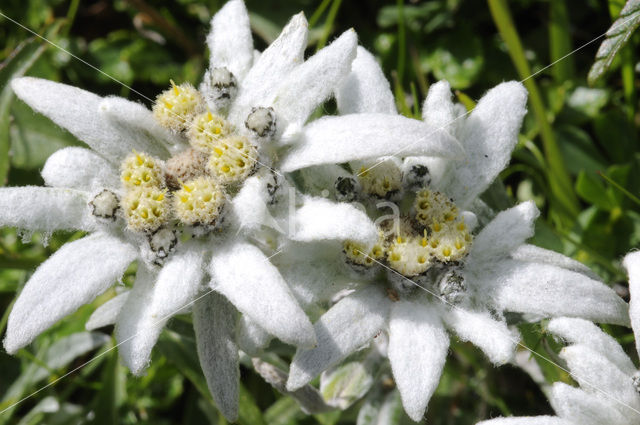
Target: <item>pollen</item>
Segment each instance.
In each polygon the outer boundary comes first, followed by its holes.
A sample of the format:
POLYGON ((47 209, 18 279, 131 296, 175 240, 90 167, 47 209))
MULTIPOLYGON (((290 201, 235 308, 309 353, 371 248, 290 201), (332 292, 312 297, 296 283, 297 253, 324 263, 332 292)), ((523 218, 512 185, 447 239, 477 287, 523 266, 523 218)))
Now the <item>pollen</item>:
POLYGON ((381 162, 377 163, 368 163, 361 166, 358 176, 363 192, 379 198, 389 199, 399 192, 402 188, 402 173, 400 168, 394 159, 388 158, 381 162))
POLYGON ((223 185, 230 185, 242 182, 256 170, 258 152, 256 147, 249 142, 245 137, 235 136, 221 140, 211 152, 207 166, 209 173, 213 176, 223 185))
POLYGON ((126 189, 131 189, 141 187, 160 187, 164 186, 164 178, 162 168, 161 161, 156 159, 151 156, 143 153, 134 152, 127 156, 121 165, 121 180, 126 189))
POLYGON ((212 226, 216 224, 223 210, 225 198, 221 188, 212 177, 202 176, 183 184, 181 189, 177 190, 174 197, 174 209, 176 217, 184 224, 189 225, 203 225, 212 226))
POLYGON ((204 101, 199 92, 190 83, 185 83, 178 85, 171 81, 172 86, 157 96, 153 109, 154 116, 161 125, 173 131, 181 131, 185 130, 192 119, 203 107, 204 101))
POLYGON ((152 187, 140 187, 129 191, 124 198, 122 202, 122 208, 124 211, 127 222, 127 226, 130 230, 135 231, 151 232, 156 230, 171 219, 171 212, 169 199, 164 190, 152 187))
POLYGON ((224 119, 208 111, 207 112, 197 115, 189 125, 188 134, 189 141, 192 147, 207 154, 217 146, 221 140, 228 136, 231 132, 231 127, 224 119))

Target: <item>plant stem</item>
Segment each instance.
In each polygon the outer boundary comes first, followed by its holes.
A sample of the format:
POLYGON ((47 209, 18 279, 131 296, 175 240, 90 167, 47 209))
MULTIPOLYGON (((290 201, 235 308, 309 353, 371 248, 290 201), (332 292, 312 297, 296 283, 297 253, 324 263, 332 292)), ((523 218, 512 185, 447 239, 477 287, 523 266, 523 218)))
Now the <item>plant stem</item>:
MULTIPOLYGON (((554 62, 562 58, 572 51, 572 47, 571 38, 569 33, 570 23, 565 0, 554 0, 549 2, 550 10, 549 30, 550 54, 550 61, 554 62)), ((557 84, 562 84, 571 79, 574 74, 574 64, 572 56, 568 56, 556 64, 551 70, 557 84)))

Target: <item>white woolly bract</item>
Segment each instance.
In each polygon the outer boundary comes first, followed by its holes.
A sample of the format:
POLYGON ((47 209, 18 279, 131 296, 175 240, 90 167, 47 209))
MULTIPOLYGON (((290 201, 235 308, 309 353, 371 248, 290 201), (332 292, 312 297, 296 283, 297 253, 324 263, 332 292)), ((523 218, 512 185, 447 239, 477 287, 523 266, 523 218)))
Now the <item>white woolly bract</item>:
POLYGON ((556 417, 548 416, 538 416, 536 417, 521 417, 499 418, 480 422, 475 425, 579 425, 573 422, 556 417))
MULTIPOLYGON (((446 80, 441 80, 430 86, 422 108, 422 118, 425 123, 434 127, 443 129, 454 136, 454 132, 450 128, 456 124, 455 119, 455 113, 450 84, 446 80)), ((464 122, 463 117, 458 120, 464 122)))
POLYGON ((124 243, 118 238, 103 233, 98 233, 66 244, 42 264, 38 268, 26 284, 15 303, 9 316, 4 344, 5 349, 10 353, 14 353, 31 342, 36 336, 64 317, 105 291, 120 278, 130 263, 136 259, 137 251, 133 246, 124 243))
POLYGON ((265 330, 252 320, 245 315, 241 315, 238 321, 236 331, 236 341, 239 348, 250 356, 257 356, 262 348, 263 348, 271 341, 272 337, 265 330))
POLYGON ((523 244, 510 253, 512 259, 529 262, 542 263, 562 268, 579 273, 596 280, 600 279, 598 275, 586 266, 578 261, 554 251, 549 250, 532 245, 527 244, 523 244))
POLYGON ((210 54, 210 69, 221 67, 225 67, 234 74, 237 79, 242 80, 252 65, 254 53, 249 17, 247 10, 242 0, 230 0, 214 15, 211 21, 211 30, 206 39, 210 54))
POLYGON ((103 188, 118 188, 120 184, 117 168, 111 163, 91 150, 78 147, 68 147, 57 151, 48 158, 41 173, 44 181, 47 186, 81 190, 89 192, 94 192, 103 188))
POLYGON ((351 72, 341 83, 335 93, 338 110, 341 115, 360 113, 374 113, 393 114, 397 113, 394 96, 390 89, 390 85, 375 57, 363 47, 358 46, 356 57, 352 64, 351 72))
POLYGON ((211 287, 226 296, 235 306, 238 310, 260 324, 266 331, 287 343, 298 346, 306 347, 315 346, 316 340, 311 323, 291 293, 286 283, 278 271, 258 248, 248 243, 237 243, 219 247, 214 254, 210 265, 211 287))
POLYGON ((93 231, 96 227, 96 223, 90 212, 88 204, 90 197, 88 193, 71 189, 36 187, 38 186, 25 186, 21 187, 0 188, 0 227, 15 227, 21 229, 38 231, 75 230, 93 231))
POLYGON ((362 160, 398 154, 407 155, 425 155, 455 158, 464 155, 461 145, 444 131, 435 129, 419 121, 398 115, 378 114, 367 113, 324 117, 310 123, 303 129, 298 143, 281 162, 281 170, 289 172, 309 166, 330 163, 342 163, 355 160, 362 160))
POLYGON ((629 279, 630 302, 629 303, 629 313, 631 324, 635 337, 637 351, 640 356, 640 252, 634 252, 627 255, 624 259, 623 264, 627 271, 629 279))
POLYGON ((126 291, 117 295, 98 307, 90 316, 85 325, 85 329, 89 331, 109 325, 115 324, 117 320, 117 317, 125 303, 129 295, 130 291, 126 291))
POLYGON ((314 328, 318 342, 317 347, 309 350, 299 349, 292 360, 287 387, 288 391, 294 391, 304 386, 323 371, 340 362, 363 345, 370 342, 383 327, 386 323, 391 302, 384 294, 382 290, 372 285, 342 299, 331 308, 315 323, 314 328))
POLYGON ((399 390, 404 408, 410 418, 417 422, 421 420, 431 397, 438 385, 445 362, 449 346, 449 338, 440 320, 438 310, 431 306, 405 301, 400 301, 393 304, 390 315, 388 356, 390 361, 394 379, 399 390))
POLYGON ((586 392, 584 390, 567 385, 563 383, 558 382, 553 385, 549 398, 551 404, 558 416, 569 420, 577 425, 632 425, 636 423, 634 418, 630 417, 635 415, 633 411, 628 411, 627 419, 618 409, 616 400, 605 400, 601 395, 597 396, 586 392))

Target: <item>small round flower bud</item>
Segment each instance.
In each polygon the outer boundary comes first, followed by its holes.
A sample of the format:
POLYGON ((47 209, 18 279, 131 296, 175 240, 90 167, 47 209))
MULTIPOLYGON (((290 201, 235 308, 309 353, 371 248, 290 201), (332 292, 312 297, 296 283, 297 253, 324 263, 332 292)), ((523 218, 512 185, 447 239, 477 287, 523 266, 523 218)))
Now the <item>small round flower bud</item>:
POLYGON ((258 153, 256 148, 246 138, 235 136, 223 140, 215 147, 212 149, 207 166, 209 173, 217 179, 222 185, 230 185, 243 181, 255 171, 258 153))
POLYGON ((148 187, 138 188, 129 191, 122 201, 122 205, 129 229, 135 231, 145 231, 150 232, 156 230, 168 221, 171 217, 170 204, 165 191, 158 188, 148 187))
POLYGON ((390 199, 399 193, 402 188, 402 173, 397 163, 393 159, 389 158, 379 163, 373 163, 361 166, 358 176, 363 192, 367 193, 376 197, 386 199, 390 199))
POLYGON ((432 258, 428 246, 428 241, 425 234, 423 237, 411 236, 398 236, 393 240, 388 249, 387 259, 391 268, 408 277, 416 276, 425 272, 429 269, 432 264, 432 258))
POLYGON ((403 185, 406 190, 415 191, 429 186, 431 182, 431 176, 429 170, 427 166, 422 164, 412 164, 403 174, 403 185))
POLYGON ((91 207, 93 215, 100 218, 115 220, 117 211, 119 208, 119 200, 117 195, 113 192, 107 189, 104 189, 92 199, 89 203, 91 207))
POLYGON ((188 135, 191 146, 196 149, 209 154, 213 148, 218 145, 220 141, 227 137, 231 133, 231 129, 228 123, 222 118, 208 111, 204 113, 197 115, 193 120, 189 126, 188 135))
POLYGON ((222 212, 225 202, 225 198, 221 188, 212 177, 202 176, 181 185, 183 187, 174 193, 174 209, 176 217, 184 224, 189 225, 200 225, 215 226, 222 212))
POLYGON ((206 165, 208 161, 208 155, 205 153, 192 148, 189 148, 166 161, 165 168, 165 177, 167 185, 171 190, 178 190, 181 186, 179 182, 188 181, 205 174, 206 170, 206 165))
POLYGON ((451 199, 449 199, 439 192, 424 189, 417 193, 414 203, 414 207, 416 215, 416 220, 424 227, 430 226, 434 223, 449 223, 454 221, 458 214, 458 209, 451 199))
POLYGON ((178 85, 171 81, 172 87, 162 92, 156 99, 153 109, 154 116, 159 123, 165 127, 174 131, 184 131, 191 120, 203 107, 204 103, 201 95, 191 84, 185 83, 178 85))
POLYGON ((165 259, 174 251, 178 241, 177 234, 175 230, 166 227, 162 227, 148 235, 149 247, 155 256, 154 263, 157 265, 162 265, 165 259))
POLYGON ((237 93, 237 81, 234 75, 225 67, 218 67, 206 72, 204 79, 205 84, 208 90, 203 90, 207 95, 207 100, 217 108, 220 109, 226 108, 237 93))
POLYGON ((276 131, 276 116, 272 107, 253 107, 246 120, 245 123, 246 128, 252 131, 257 137, 268 139, 272 138, 276 131))
POLYGON ((149 187, 160 187, 164 185, 164 181, 162 169, 160 161, 144 153, 133 152, 132 154, 128 155, 121 165, 121 181, 126 188, 149 187))
POLYGON ((351 202, 355 201, 358 197, 361 190, 360 184, 357 180, 352 177, 338 177, 336 180, 334 185, 335 189, 335 196, 337 201, 344 202, 351 202))
POLYGON ((455 305, 460 303, 464 297, 467 289, 464 278, 456 269, 450 269, 441 279, 438 286, 440 292, 440 296, 448 303, 455 305))

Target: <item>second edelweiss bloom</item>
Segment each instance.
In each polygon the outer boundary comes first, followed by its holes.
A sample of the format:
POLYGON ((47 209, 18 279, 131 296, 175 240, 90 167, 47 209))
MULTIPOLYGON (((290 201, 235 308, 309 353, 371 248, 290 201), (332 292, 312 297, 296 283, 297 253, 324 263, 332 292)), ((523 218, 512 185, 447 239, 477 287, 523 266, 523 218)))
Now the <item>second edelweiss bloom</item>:
MULTIPOLYGON (((566 315, 619 324, 628 323, 626 304, 582 265, 562 255, 524 244, 531 235, 538 212, 533 203, 527 202, 500 213, 492 219, 482 216, 486 207, 477 199, 506 165, 514 148, 526 105, 526 90, 517 82, 503 83, 486 94, 468 117, 461 117, 460 107, 452 103, 448 83, 442 82, 432 86, 423 109, 424 120, 434 128, 444 128, 466 149, 463 160, 438 159, 425 156, 413 156, 412 146, 396 149, 403 159, 380 157, 348 162, 345 167, 320 166, 301 171, 309 191, 327 190, 340 200, 360 202, 378 228, 379 241, 369 244, 353 241, 322 248, 342 251, 344 270, 336 271, 335 256, 325 255, 325 282, 309 278, 289 279, 296 293, 310 302, 318 302, 346 287, 351 292, 332 306, 315 324, 318 346, 312 349, 299 349, 291 363, 288 390, 301 388, 322 372, 338 364, 384 332, 388 335, 388 346, 377 344, 390 360, 393 377, 406 411, 413 420, 420 421, 439 380, 449 347, 449 331, 479 347, 493 363, 502 364, 512 359, 519 337, 518 333, 507 326, 505 313, 517 313, 530 319, 566 315), (373 207, 391 208, 394 214, 384 216, 373 207), (308 288, 314 284, 324 286, 324 290, 308 288)), ((363 49, 359 49, 352 72, 336 94, 341 114, 394 116, 393 96, 375 60, 363 49)), ((284 253, 277 261, 285 276, 295 275, 286 270, 319 270, 322 259, 293 261, 301 247, 293 245, 292 253, 284 253)), ((402 130, 387 132, 388 141, 394 142, 402 130)), ((428 140, 432 134, 413 135, 414 140, 428 140)))

